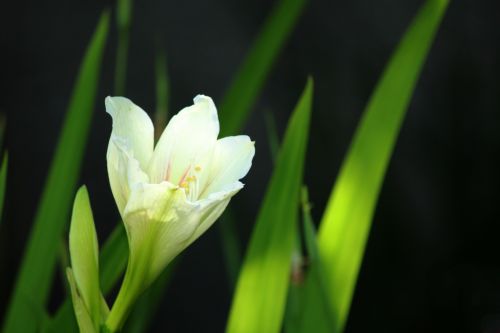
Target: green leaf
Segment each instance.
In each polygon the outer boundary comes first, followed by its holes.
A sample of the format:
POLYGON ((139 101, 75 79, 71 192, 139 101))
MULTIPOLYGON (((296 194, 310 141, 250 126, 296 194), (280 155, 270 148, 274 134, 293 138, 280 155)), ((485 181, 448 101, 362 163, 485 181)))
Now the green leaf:
MULTIPOLYGON (((304 187, 302 193, 303 230, 306 250, 308 257, 310 266, 314 268, 310 273, 310 278, 316 286, 318 286, 320 290, 327 290, 327 285, 326 278, 321 260, 317 239, 316 229, 314 225, 310 211, 311 207, 308 198, 308 193, 307 188, 304 187)), ((322 309, 326 310, 327 313, 331 312, 330 301, 327 294, 321 293, 319 298, 317 299, 322 309)), ((329 329, 326 331, 330 332, 334 330, 335 325, 330 316, 325 316, 325 326, 329 329)), ((304 299, 306 291, 303 290, 301 296, 301 313, 304 311, 306 306, 304 299)), ((300 323, 301 319, 297 319, 297 323, 300 323)), ((295 326, 299 328, 300 324, 295 326)))
POLYGON ((448 0, 428 0, 423 6, 406 33, 392 57, 381 78, 368 104, 353 140, 334 187, 321 223, 318 238, 318 246, 326 283, 326 290, 321 290, 310 274, 307 283, 307 298, 301 332, 342 332, 345 325, 379 193, 397 137, 415 86, 436 31, 448 4, 448 0), (326 309, 321 306, 321 295, 328 295, 330 307, 326 309), (329 320, 334 323, 334 330, 327 329, 329 320))
POLYGON ((241 129, 246 120, 250 110, 256 99, 265 81, 278 54, 296 23, 298 18, 304 7, 306 0, 281 0, 275 7, 270 14, 242 64, 234 80, 226 93, 221 105, 220 111, 221 127, 221 136, 233 135, 241 129))
POLYGON ((60 240, 67 225, 68 216, 79 173, 92 116, 100 71, 101 59, 105 44, 108 29, 109 13, 104 13, 101 17, 80 69, 56 151, 29 239, 28 245, 21 264, 15 287, 6 316, 3 332, 14 333, 26 333, 35 332, 38 326, 38 320, 27 320, 26 318, 40 317, 33 313, 33 309, 43 309, 48 297, 57 257, 60 240))
POLYGON ((3 157, 2 164, 0 170, 0 222, 1 222, 3 214, 3 210, 5 198, 6 186, 7 180, 8 160, 8 153, 6 152, 3 157))
POLYGON ((290 120, 272 177, 252 235, 238 281, 232 305, 227 328, 227 332, 279 332, 281 327, 288 288, 291 259, 296 233, 297 211, 291 207, 298 206, 308 136, 313 87, 312 80, 309 80, 290 120))
MULTIPOLYGON (((85 186, 82 186, 77 193, 74 204, 69 234, 69 246, 72 270, 79 296, 83 301, 92 320, 95 329, 98 330, 101 323, 101 294, 99 284, 98 242, 91 208, 87 190, 85 186)), ((73 291, 73 303, 75 303, 73 291)))

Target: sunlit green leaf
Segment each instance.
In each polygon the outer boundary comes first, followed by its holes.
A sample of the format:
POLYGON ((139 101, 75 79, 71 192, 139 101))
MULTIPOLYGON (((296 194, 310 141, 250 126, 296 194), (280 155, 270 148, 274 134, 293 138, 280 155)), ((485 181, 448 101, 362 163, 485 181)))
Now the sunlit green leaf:
POLYGON ((35 332, 39 322, 32 318, 40 318, 35 309, 43 309, 48 297, 57 257, 60 240, 67 225, 69 212, 77 182, 95 102, 95 98, 98 85, 101 61, 108 30, 109 13, 104 13, 100 20, 82 63, 69 105, 66 117, 55 154, 25 252, 7 313, 3 331, 7 333, 26 333, 35 332))
POLYGON ((312 271, 307 281, 307 300, 301 328, 301 332, 342 332, 345 325, 380 189, 408 105, 425 59, 448 3, 448 0, 428 0, 421 9, 403 38, 388 64, 367 106, 330 197, 318 234, 318 247, 326 284, 323 290, 314 281, 312 271), (329 308, 322 307, 321 296, 326 294, 329 300, 329 308), (330 321, 334 326, 333 331, 327 327, 330 321))
POLYGON ((247 251, 238 281, 232 305, 227 328, 227 332, 259 332, 263 333, 280 331, 286 300, 290 270, 290 260, 296 235, 296 226, 300 187, 302 183, 302 179, 308 135, 312 100, 313 83, 310 79, 290 119, 277 162, 276 167, 268 187, 247 251))

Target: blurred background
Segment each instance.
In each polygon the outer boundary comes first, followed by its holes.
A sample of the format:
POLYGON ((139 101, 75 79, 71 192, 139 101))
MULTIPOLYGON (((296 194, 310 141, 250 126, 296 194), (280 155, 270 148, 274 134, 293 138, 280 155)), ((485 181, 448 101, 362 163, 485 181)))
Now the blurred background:
MULTIPOLYGON (((347 326, 346 332, 500 332, 500 192, 500 28, 500 4, 496 1, 451 1, 418 83, 383 186, 347 326)), ((232 202, 240 238, 246 245, 272 168, 264 113, 273 113, 280 136, 310 73, 315 81, 314 105, 305 176, 316 221, 320 219, 340 165, 366 103, 390 55, 423 1, 369 0, 339 1, 310 0, 275 64, 244 131, 256 141, 257 154, 251 172, 244 180, 246 187, 232 202)), ((112 1, 46 1, 10 2, 0 13, 1 74, 0 79, 0 110, 8 122, 3 146, 8 147, 10 160, 5 220, 0 229, 0 285, 12 286, 52 156, 80 61, 103 8, 115 6, 112 1)), ((170 114, 192 103, 192 98, 201 92, 219 101, 273 5, 273 1, 186 0, 168 1, 134 1, 127 70, 126 96, 152 114, 155 109, 155 55, 159 45, 166 50, 170 83, 170 114)), ((156 317, 155 327, 171 332, 223 332, 231 298, 217 225, 187 250, 176 270, 156 317)), ((112 122, 104 110, 104 97, 112 94, 117 36, 113 23, 104 58, 98 98, 80 183, 88 186, 101 244, 119 220, 108 183, 105 156, 112 122)), ((63 296, 61 278, 55 284, 49 309, 56 310, 63 296)), ((0 313, 4 314, 11 288, 0 289, 0 313)))

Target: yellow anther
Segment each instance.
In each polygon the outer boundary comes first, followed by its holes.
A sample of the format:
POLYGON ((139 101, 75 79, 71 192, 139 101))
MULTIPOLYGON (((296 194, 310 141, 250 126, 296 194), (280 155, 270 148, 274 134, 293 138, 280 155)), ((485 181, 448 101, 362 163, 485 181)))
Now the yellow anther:
POLYGON ((188 183, 185 181, 181 183, 180 186, 180 187, 187 188, 188 188, 188 183))
POLYGON ((201 166, 197 165, 196 167, 195 165, 195 171, 200 172, 201 170, 201 166))

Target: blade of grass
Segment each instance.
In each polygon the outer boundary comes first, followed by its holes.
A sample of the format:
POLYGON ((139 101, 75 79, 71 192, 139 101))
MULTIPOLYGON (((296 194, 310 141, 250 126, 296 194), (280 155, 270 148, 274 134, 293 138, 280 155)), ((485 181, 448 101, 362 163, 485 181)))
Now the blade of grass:
POLYGON ((129 35, 132 12, 132 0, 117 0, 117 8, 116 19, 118 34, 118 38, 115 68, 115 87, 114 91, 115 95, 122 96, 125 94, 127 64, 127 59, 129 44, 129 35))
POLYGON ((233 81, 225 95, 220 108, 221 128, 221 136, 233 135, 240 131, 246 120, 250 110, 256 99, 263 85, 278 54, 296 23, 300 14, 303 10, 306 0, 281 0, 274 8, 268 17, 233 81))
POLYGON ((84 150, 89 130, 97 90, 101 61, 108 30, 109 15, 106 11, 101 17, 80 69, 54 158, 49 173, 20 269, 3 328, 3 332, 19 332, 26 333, 33 332, 37 329, 38 321, 25 319, 39 316, 32 316, 34 309, 43 309, 48 297, 58 253, 59 240, 68 222, 68 216, 79 173, 84 150))
POLYGON ((5 151, 0 170, 0 223, 1 223, 3 215, 3 210, 5 197, 6 185, 7 181, 8 161, 8 153, 6 152, 5 151))
MULTIPOLYGON (((291 257, 291 279, 288 291, 285 313, 283 321, 283 328, 285 333, 293 333, 297 324, 300 319, 300 313, 303 272, 303 266, 304 262, 302 254, 302 249, 300 233, 296 225, 297 230, 295 231, 296 235, 291 257)), ((280 145, 274 116, 272 112, 267 109, 264 113, 264 118, 266 126, 267 139, 270 153, 273 164, 275 164, 280 145)), ((303 210, 304 208, 304 204, 302 204, 303 210)))
MULTIPOLYGON (((303 303, 304 267, 306 263, 309 264, 312 260, 310 252, 309 255, 308 260, 304 260, 302 253, 302 246, 300 237, 298 237, 296 248, 294 250, 297 256, 299 256, 295 263, 296 267, 295 278, 292 272, 292 282, 289 286, 287 304, 284 322, 284 332, 289 333, 296 333, 301 319, 301 314, 303 303)), ((302 226, 306 223, 313 225, 312 217, 310 212, 311 208, 311 205, 308 198, 308 192, 307 188, 304 184, 302 187, 301 196, 302 226)), ((309 249, 308 245, 307 233, 304 236, 306 244, 306 253, 309 249)), ((298 230, 296 235, 302 235, 298 230)))
MULTIPOLYGON (((309 266, 313 267, 310 273, 310 278, 318 288, 320 290, 327 290, 327 284, 322 261, 319 253, 320 253, 317 241, 317 235, 315 226, 310 213, 310 206, 307 188, 304 187, 302 193, 302 199, 303 221, 302 226, 306 250, 309 261, 309 266)), ((321 293, 318 299, 320 306, 329 314, 331 310, 330 305, 330 301, 327 294, 321 293)), ((335 324, 330 316, 325 316, 325 321, 324 325, 328 328, 328 332, 335 330, 335 324)), ((301 313, 307 305, 304 300, 304 295, 307 289, 303 289, 301 296, 301 313)), ((296 327, 295 332, 300 326, 301 317, 299 314, 295 327, 296 327)))
POLYGON ((321 290, 317 283, 312 282, 312 271, 307 282, 307 301, 301 328, 301 332, 342 332, 346 322, 355 286, 379 193, 396 140, 416 83, 437 29, 448 4, 448 0, 428 0, 421 9, 398 46, 382 76, 368 104, 344 162, 328 203, 320 228, 318 239, 319 252, 326 283, 326 290, 321 290), (330 307, 326 309, 321 306, 320 295, 327 295, 330 307), (333 330, 328 329, 328 317, 335 325, 333 330))
POLYGON ((290 260, 294 244, 297 213, 293 208, 296 203, 298 209, 300 187, 302 183, 302 179, 308 135, 312 98, 312 80, 309 80, 303 93, 291 117, 272 177, 252 235, 238 281, 228 321, 227 332, 279 332, 283 316, 286 299, 291 264, 290 260))

